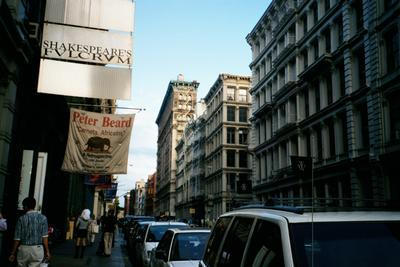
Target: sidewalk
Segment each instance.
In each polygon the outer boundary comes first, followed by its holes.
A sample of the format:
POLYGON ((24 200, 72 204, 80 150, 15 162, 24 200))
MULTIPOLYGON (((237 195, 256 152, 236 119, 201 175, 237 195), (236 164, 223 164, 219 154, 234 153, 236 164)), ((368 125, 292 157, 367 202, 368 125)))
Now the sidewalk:
POLYGON ((87 247, 85 251, 84 259, 76 259, 73 257, 74 255, 75 248, 72 240, 65 241, 64 243, 58 244, 51 250, 52 257, 50 262, 49 267, 82 267, 87 266, 106 267, 112 267, 116 266, 121 267, 133 267, 126 252, 124 239, 122 234, 119 233, 116 235, 114 248, 112 249, 112 253, 111 257, 96 256, 96 251, 98 246, 100 234, 97 235, 95 243, 93 247, 87 247))

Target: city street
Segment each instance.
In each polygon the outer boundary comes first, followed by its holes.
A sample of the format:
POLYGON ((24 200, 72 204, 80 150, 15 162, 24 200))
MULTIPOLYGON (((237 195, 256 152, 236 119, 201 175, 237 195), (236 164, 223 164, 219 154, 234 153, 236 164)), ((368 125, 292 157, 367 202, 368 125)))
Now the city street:
POLYGON ((59 267, 82 266, 111 267, 115 266, 122 267, 131 267, 132 265, 129 260, 127 253, 126 255, 125 244, 122 234, 117 234, 114 247, 112 250, 112 254, 110 257, 98 256, 96 255, 96 251, 98 247, 100 235, 97 236, 95 244, 91 247, 87 247, 85 251, 85 255, 83 259, 74 259, 74 245, 72 240, 68 240, 62 243, 55 245, 51 252, 52 254, 51 263, 50 261, 49 267, 59 267))

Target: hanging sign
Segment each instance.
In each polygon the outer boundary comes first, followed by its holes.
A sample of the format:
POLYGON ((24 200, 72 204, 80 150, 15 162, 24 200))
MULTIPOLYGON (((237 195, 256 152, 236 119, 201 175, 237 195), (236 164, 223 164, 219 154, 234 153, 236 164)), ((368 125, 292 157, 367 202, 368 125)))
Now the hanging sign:
POLYGON ((70 122, 68 140, 62 170, 69 172, 89 174, 99 174, 103 175, 110 174, 127 174, 127 169, 129 147, 131 132, 134 120, 134 114, 126 115, 106 114, 90 112, 75 109, 71 109, 70 114, 70 122))

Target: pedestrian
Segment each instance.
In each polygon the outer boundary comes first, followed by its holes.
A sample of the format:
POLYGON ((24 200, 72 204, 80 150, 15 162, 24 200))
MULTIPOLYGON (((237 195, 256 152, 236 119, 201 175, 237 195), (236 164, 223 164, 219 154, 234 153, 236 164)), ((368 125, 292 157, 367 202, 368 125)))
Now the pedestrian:
POLYGON ((3 216, 1 212, 0 213, 0 233, 5 232, 7 229, 7 222, 6 220, 3 216))
POLYGON ((88 229, 89 229, 90 219, 90 210, 88 209, 84 209, 81 215, 78 219, 75 226, 76 232, 75 254, 74 258, 79 258, 77 257, 83 258, 85 249, 87 245, 88 229))
POLYGON ((111 251, 114 234, 115 230, 116 220, 114 216, 113 210, 108 210, 108 215, 104 218, 103 222, 103 226, 104 246, 104 254, 105 256, 109 256, 111 255, 111 251))
POLYGON ((95 215, 92 215, 91 222, 90 220, 88 235, 89 245, 92 246, 93 246, 95 239, 96 234, 99 232, 99 225, 97 224, 97 220, 95 219, 95 215))
POLYGON ((46 216, 45 216, 34 210, 37 201, 32 197, 28 197, 23 200, 23 208, 26 213, 20 217, 17 221, 15 232, 13 248, 8 260, 13 263, 17 257, 18 267, 23 267, 27 266, 32 267, 39 267, 40 265, 45 259, 50 260, 50 253, 48 243, 48 225, 46 216))

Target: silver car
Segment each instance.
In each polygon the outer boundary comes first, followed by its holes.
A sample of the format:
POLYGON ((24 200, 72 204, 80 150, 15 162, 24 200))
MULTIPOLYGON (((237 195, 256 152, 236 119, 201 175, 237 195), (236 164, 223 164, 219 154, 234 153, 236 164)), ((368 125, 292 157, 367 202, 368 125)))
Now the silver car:
POLYGON ((171 229, 166 232, 151 255, 150 264, 151 267, 158 267, 197 266, 202 258, 206 244, 210 234, 210 230, 206 229, 195 229, 190 229, 185 230, 177 229, 171 229))
POLYGON ((147 228, 147 230, 137 237, 136 246, 136 259, 138 264, 147 267, 150 265, 150 256, 151 252, 158 244, 164 234, 168 229, 175 228, 182 229, 189 228, 188 224, 177 222, 151 222, 147 228))

